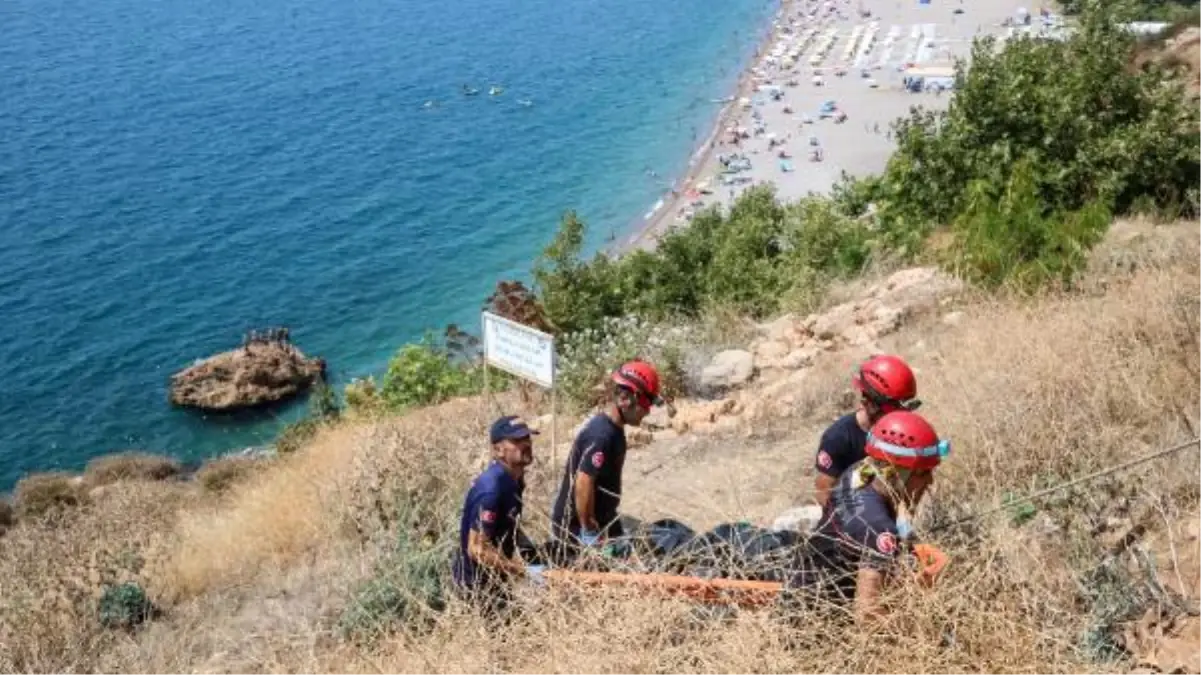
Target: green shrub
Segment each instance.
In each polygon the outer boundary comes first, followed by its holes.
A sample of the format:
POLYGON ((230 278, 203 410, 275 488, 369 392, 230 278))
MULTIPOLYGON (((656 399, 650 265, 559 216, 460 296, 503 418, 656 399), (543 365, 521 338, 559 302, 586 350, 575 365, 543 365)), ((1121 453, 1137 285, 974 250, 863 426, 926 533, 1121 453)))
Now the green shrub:
POLYGON ((965 211, 952 226, 953 240, 949 265, 951 271, 977 283, 991 287, 1007 284, 1019 290, 1029 290, 1048 285, 1066 285, 1087 263, 1087 250, 1102 237, 1110 221, 1108 209, 1095 202, 1071 213, 1047 212, 1039 198, 1034 182, 1034 170, 1029 164, 1020 164, 999 195, 991 186, 982 182, 975 183, 965 211))
POLYGON ((661 386, 665 397, 674 398, 683 392, 685 375, 683 361, 683 345, 688 341, 688 330, 682 327, 668 328, 635 317, 605 318, 599 330, 588 329, 561 337, 557 343, 556 385, 566 404, 574 410, 585 410, 601 402, 607 390, 608 374, 623 362, 635 359, 646 359, 655 365, 662 379, 661 386))
POLYGON ((154 612, 154 608, 141 586, 135 583, 129 582, 106 587, 99 601, 98 613, 100 622, 105 628, 113 628, 132 629, 148 620, 154 612))
POLYGON ((338 622, 339 632, 345 637, 361 640, 372 640, 398 625, 418 630, 429 625, 435 613, 445 609, 447 599, 449 564, 455 531, 450 523, 443 523, 436 536, 414 524, 429 521, 430 514, 420 514, 421 509, 402 498, 395 522, 399 524, 393 550, 375 570, 373 575, 359 586, 338 622))
POLYGON ((1020 164, 1026 163, 1037 200, 1047 212, 1079 212, 1096 203, 1110 204, 1116 214, 1124 214, 1149 197, 1157 207, 1195 217, 1197 180, 1201 167, 1197 105, 1185 97, 1181 83, 1158 69, 1139 72, 1129 66, 1134 53, 1134 38, 1120 26, 1113 9, 1093 3, 1081 18, 1079 29, 1065 41, 1022 39, 1011 41, 999 53, 992 38, 978 39, 973 46, 970 71, 962 61, 957 67, 956 93, 945 113, 917 109, 896 124, 897 148, 871 198, 880 206, 884 237, 890 247, 911 252, 932 226, 957 221, 979 195, 974 186, 982 182, 997 189, 1008 184, 1020 164))
POLYGON ((362 413, 371 413, 383 409, 383 402, 373 376, 367 376, 362 378, 355 378, 344 387, 344 398, 346 406, 349 410, 362 413))
POLYGON ((438 403, 453 397, 482 391, 483 377, 482 369, 471 364, 455 362, 447 351, 428 335, 421 342, 403 346, 390 362, 379 391, 380 399, 387 408, 395 410, 438 403))
POLYGON ((587 330, 605 332, 605 319, 634 315, 657 321, 695 317, 719 307, 761 317, 779 312, 786 298, 811 296, 815 279, 831 279, 855 274, 862 269, 874 244, 866 224, 852 217, 835 201, 814 196, 786 206, 777 200, 772 187, 763 184, 741 194, 727 214, 713 207, 696 215, 687 228, 674 229, 662 237, 654 251, 635 251, 616 259, 600 253, 587 262, 580 257, 586 226, 570 213, 563 219, 559 232, 536 263, 534 274, 547 317, 560 334, 581 334, 587 330))

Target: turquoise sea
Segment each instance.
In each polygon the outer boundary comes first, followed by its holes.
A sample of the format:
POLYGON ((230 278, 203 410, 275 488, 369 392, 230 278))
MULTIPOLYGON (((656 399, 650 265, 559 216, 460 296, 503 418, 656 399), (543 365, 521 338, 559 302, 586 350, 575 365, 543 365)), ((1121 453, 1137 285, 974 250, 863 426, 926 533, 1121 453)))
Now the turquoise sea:
POLYGON ((136 448, 192 460, 268 442, 301 406, 252 417, 207 418, 166 405, 168 375, 195 359, 234 346, 251 327, 287 324, 301 349, 328 359, 337 383, 381 370, 398 346, 448 322, 475 327, 480 304, 499 278, 523 277, 565 209, 576 208, 591 226, 594 247, 635 227, 707 132, 742 68, 769 26, 776 0, 489 0, 438 2, 413 0, 152 2, 148 0, 5 0, 0 15, 0 491, 30 470, 79 469, 91 456, 136 448), (463 96, 464 83, 482 90, 478 96, 463 96))

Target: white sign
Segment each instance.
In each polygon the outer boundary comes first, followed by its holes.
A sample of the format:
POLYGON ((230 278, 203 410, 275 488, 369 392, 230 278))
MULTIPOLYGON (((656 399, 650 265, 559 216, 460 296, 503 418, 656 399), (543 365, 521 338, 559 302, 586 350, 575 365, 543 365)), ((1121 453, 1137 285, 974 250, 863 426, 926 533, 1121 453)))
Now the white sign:
POLYGON ((553 336, 485 311, 482 315, 484 340, 484 355, 488 364, 514 375, 534 382, 549 389, 554 384, 554 340, 553 336))

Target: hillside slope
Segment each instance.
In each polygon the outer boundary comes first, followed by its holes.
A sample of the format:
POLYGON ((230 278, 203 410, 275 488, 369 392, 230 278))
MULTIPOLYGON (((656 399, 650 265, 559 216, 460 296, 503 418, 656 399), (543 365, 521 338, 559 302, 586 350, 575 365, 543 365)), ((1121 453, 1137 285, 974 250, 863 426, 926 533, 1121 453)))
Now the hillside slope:
MULTIPOLYGON (((1174 668, 1175 633, 1196 639, 1197 574, 1198 453, 1196 448, 1100 480, 1041 504, 1028 521, 1005 512, 933 537, 953 558, 945 580, 933 591, 898 590, 891 619, 871 636, 848 631, 832 613, 700 615, 687 605, 652 599, 603 594, 588 602, 528 593, 529 610, 503 631, 492 632, 457 602, 417 623, 389 623, 400 600, 415 597, 424 576, 412 562, 442 555, 466 486, 487 455, 483 432, 494 411, 478 399, 463 399, 396 418, 353 422, 325 431, 298 453, 278 459, 214 496, 200 484, 129 480, 82 487, 79 501, 20 521, 0 539, 0 670, 221 671, 766 671, 1051 671, 1174 668), (142 582, 163 614, 135 633, 103 630, 95 620, 95 602, 104 584, 127 580, 142 582), (1136 527, 1146 531, 1104 566, 1105 554, 1136 527)), ((851 364, 876 348, 904 353, 918 369, 923 410, 956 447, 925 506, 919 528, 998 504, 1005 494, 1029 492, 1196 436, 1199 423, 1199 254, 1195 222, 1158 227, 1120 222, 1093 254, 1093 266, 1078 292, 1011 300, 951 291, 888 317, 888 330, 867 330, 858 318, 828 336, 800 317, 757 328, 758 375, 719 398, 681 402, 677 427, 643 435, 626 462, 625 512, 641 518, 676 516, 700 528, 736 518, 768 523, 781 510, 806 499, 814 445, 825 424, 849 406, 847 379, 851 364), (762 336, 810 334, 767 360, 762 336), (820 342, 802 358, 784 358, 820 342)), ((527 492, 534 532, 546 510, 558 468, 541 462, 527 492)), ((853 309, 906 301, 875 281, 845 291, 853 309)), ((502 395, 499 405, 517 411, 519 400, 502 395)))

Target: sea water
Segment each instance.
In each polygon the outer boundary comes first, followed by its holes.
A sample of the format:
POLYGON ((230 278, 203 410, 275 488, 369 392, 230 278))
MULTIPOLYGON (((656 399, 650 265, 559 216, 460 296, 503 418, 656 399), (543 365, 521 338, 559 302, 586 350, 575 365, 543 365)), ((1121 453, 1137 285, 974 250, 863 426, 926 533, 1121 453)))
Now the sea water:
POLYGON ((286 324, 300 349, 328 359, 336 383, 380 371, 399 346, 452 322, 474 328, 482 301, 500 278, 527 278, 531 261, 552 235, 564 209, 575 208, 589 224, 592 249, 636 226, 708 133, 718 111, 713 99, 728 95, 769 23, 775 0, 491 0, 438 2, 413 0, 152 2, 148 0, 6 0, 0 14, 0 490, 29 470, 76 469, 96 455, 133 448, 193 460, 269 441, 302 406, 248 416, 214 417, 168 407, 168 376, 197 359, 236 346, 247 329, 286 324))

